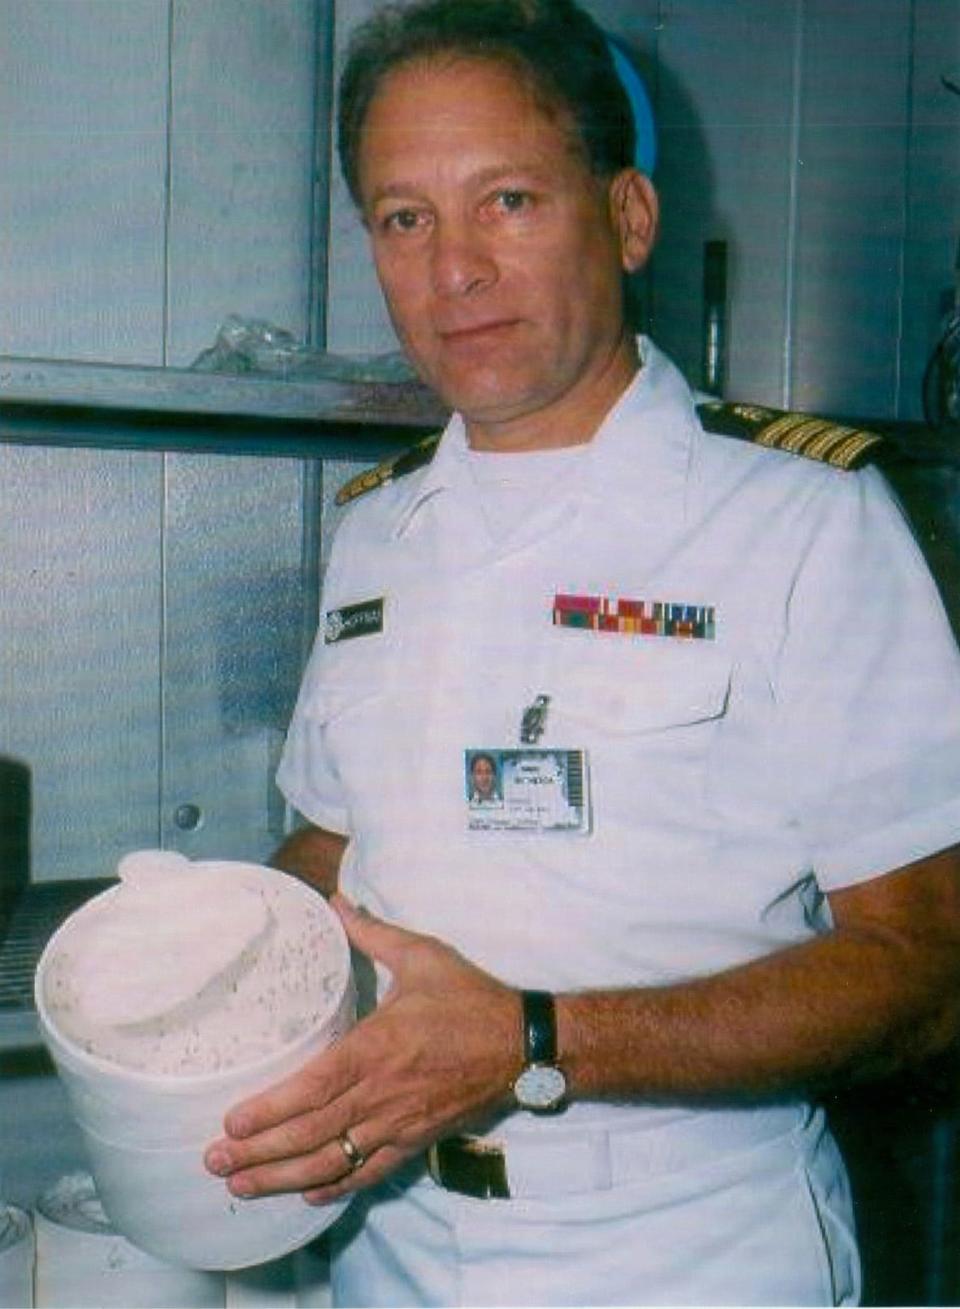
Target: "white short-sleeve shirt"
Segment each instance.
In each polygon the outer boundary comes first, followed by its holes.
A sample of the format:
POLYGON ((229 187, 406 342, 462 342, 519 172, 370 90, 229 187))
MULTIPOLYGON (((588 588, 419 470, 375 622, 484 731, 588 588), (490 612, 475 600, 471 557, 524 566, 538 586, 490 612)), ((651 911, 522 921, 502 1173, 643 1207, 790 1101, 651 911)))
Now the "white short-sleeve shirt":
POLYGON ((322 628, 304 680, 278 779, 287 797, 309 820, 352 837, 342 879, 345 891, 391 921, 439 936, 509 983, 555 990, 662 983, 720 970, 806 938, 827 926, 823 893, 884 873, 954 843, 960 833, 960 662, 939 598, 909 529, 878 472, 847 473, 704 431, 682 376, 650 342, 642 341, 643 366, 587 447, 573 477, 545 496, 515 529, 495 538, 479 507, 462 422, 454 416, 430 465, 358 500, 337 534, 323 595, 325 614, 382 599, 382 629, 327 643, 322 628), (464 793, 465 750, 517 747, 521 713, 541 693, 551 698, 541 746, 585 751, 593 808, 589 834, 470 831, 464 793), (689 636, 570 627, 553 622, 557 595, 690 607, 713 616, 709 634, 689 636))

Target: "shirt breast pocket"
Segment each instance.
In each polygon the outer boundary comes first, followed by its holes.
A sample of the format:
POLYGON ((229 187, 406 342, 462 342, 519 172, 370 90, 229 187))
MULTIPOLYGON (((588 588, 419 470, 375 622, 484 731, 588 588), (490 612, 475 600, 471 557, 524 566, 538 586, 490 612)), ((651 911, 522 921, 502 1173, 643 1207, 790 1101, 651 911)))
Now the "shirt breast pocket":
POLYGON ((601 644, 602 636, 594 636, 594 641, 566 647, 555 668, 555 697, 551 702, 553 740, 569 748, 584 748, 591 782, 595 830, 621 834, 633 850, 666 848, 656 833, 683 833, 706 820, 708 783, 718 738, 730 703, 732 670, 728 659, 716 648, 693 642, 655 646, 631 642, 601 644))
POLYGON ((611 638, 604 644, 604 636, 591 634, 593 639, 575 643, 554 655, 557 717, 608 736, 619 737, 642 735, 673 734, 714 723, 724 717, 729 702, 732 672, 729 661, 719 650, 701 643, 676 641, 659 647, 611 638))

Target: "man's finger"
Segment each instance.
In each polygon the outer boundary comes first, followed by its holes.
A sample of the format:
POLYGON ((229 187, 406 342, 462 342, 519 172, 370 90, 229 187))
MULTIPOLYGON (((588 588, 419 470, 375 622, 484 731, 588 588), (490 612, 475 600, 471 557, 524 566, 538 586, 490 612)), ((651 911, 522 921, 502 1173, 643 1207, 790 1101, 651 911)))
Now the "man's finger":
POLYGON ((333 1186, 352 1177, 356 1171, 350 1168, 337 1142, 333 1141, 310 1153, 242 1169, 230 1175, 226 1180, 227 1190, 237 1198, 247 1199, 274 1194, 303 1192, 312 1188, 333 1186))
POLYGON ((228 1135, 210 1144, 204 1156, 206 1167, 217 1175, 226 1176, 240 1170, 283 1159, 298 1157, 315 1151, 325 1142, 336 1138, 344 1120, 343 1112, 324 1110, 305 1113, 241 1140, 228 1135))
POLYGON ((343 1041, 313 1057, 302 1069, 264 1091, 232 1107, 226 1115, 224 1126, 228 1136, 240 1140, 269 1129, 284 1121, 331 1105, 347 1090, 352 1081, 343 1048, 349 1034, 343 1041))

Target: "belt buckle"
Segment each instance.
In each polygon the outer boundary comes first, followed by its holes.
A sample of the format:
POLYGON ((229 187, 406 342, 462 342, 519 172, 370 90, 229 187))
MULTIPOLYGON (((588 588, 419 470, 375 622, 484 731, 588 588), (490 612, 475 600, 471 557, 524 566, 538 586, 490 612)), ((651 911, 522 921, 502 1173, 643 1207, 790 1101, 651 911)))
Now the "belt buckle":
POLYGON ((427 1152, 427 1168, 432 1179, 444 1189, 478 1199, 509 1199, 510 1193, 507 1178, 505 1154, 501 1147, 477 1137, 455 1136, 434 1143, 427 1152))

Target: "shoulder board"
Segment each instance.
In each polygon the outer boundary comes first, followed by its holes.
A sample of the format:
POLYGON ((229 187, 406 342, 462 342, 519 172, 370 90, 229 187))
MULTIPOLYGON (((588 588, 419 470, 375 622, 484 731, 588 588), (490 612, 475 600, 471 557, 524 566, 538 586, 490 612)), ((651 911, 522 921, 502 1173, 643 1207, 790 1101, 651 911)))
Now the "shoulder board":
POLYGON ((822 462, 843 470, 852 470, 875 461, 882 452, 886 439, 877 433, 809 415, 744 404, 711 401, 697 405, 697 412, 704 429, 709 432, 746 440, 752 443, 822 462))
POLYGON ((340 506, 344 505, 379 487, 384 485, 429 463, 432 459, 439 444, 442 433, 435 433, 425 438, 412 447, 385 461, 372 469, 366 470, 353 478, 341 487, 335 496, 335 503, 340 506))

